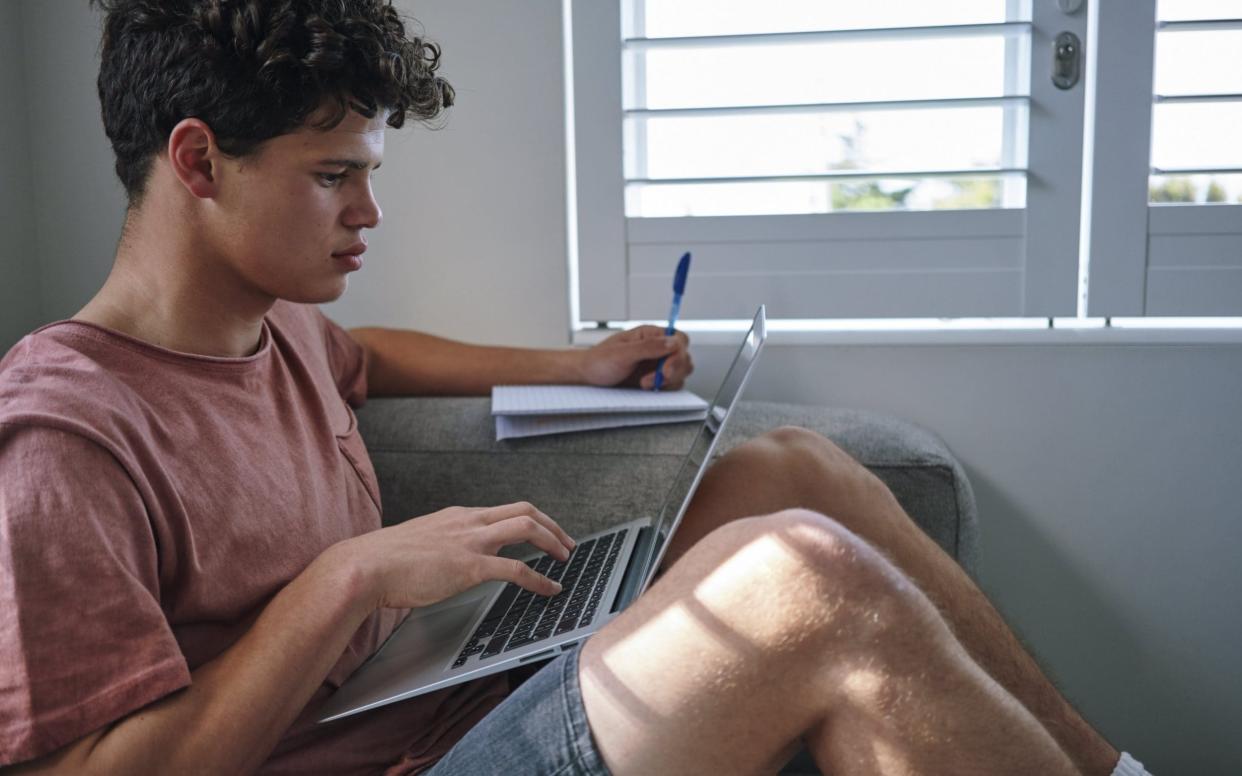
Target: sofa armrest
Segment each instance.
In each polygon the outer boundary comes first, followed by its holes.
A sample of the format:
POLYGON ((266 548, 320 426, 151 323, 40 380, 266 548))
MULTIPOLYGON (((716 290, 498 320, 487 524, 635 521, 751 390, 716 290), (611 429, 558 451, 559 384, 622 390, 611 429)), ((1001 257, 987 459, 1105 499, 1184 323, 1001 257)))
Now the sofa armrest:
MULTIPOLYGON (((528 500, 553 517, 572 535, 586 534, 635 517, 657 513, 679 465, 699 428, 697 423, 660 425, 496 442, 488 398, 398 398, 370 400, 358 413, 359 424, 380 481, 386 525, 454 505, 484 506, 528 500)), ((977 550, 977 518, 972 490, 960 465, 937 436, 908 422, 873 412, 744 400, 738 407, 718 450, 722 452, 744 440, 781 425, 803 426, 831 439, 882 478, 915 522, 972 574, 977 550)))

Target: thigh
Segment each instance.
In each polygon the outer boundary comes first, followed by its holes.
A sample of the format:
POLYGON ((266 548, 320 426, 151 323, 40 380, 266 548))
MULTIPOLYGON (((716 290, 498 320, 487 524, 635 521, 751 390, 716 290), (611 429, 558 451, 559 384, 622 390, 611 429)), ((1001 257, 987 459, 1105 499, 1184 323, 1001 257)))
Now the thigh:
POLYGON ((805 670, 822 655, 825 609, 818 562, 806 554, 809 533, 818 533, 811 520, 789 515, 776 515, 732 522, 704 538, 641 596, 582 646, 580 677, 584 705, 604 761, 618 776, 707 773, 721 775, 775 773, 792 755, 801 735, 819 716, 819 703, 805 670))
POLYGON ((688 550, 716 528, 740 518, 799 508, 815 510, 834 518, 875 544, 875 531, 859 532, 858 525, 875 526, 891 518, 896 502, 880 480, 832 442, 809 430, 793 427, 781 427, 744 442, 718 458, 706 472, 662 562, 661 574, 688 550))
MULTIPOLYGON (((425 776, 479 776, 483 774, 520 773, 535 776, 610 776, 592 738, 582 701, 578 677, 578 653, 576 649, 549 662, 524 681, 513 693, 468 732, 435 766, 425 772, 425 776)), ((531 673, 524 668, 514 670, 523 674, 531 673)))

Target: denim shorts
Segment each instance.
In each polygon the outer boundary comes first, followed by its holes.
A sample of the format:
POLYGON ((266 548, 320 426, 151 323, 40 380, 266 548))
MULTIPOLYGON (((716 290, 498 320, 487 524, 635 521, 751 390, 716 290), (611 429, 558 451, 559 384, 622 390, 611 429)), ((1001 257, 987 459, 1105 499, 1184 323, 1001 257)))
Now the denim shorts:
POLYGON ((578 677, 579 648, 555 658, 522 684, 473 728, 423 776, 482 776, 519 774, 533 776, 610 776, 591 736, 582 699, 578 677))

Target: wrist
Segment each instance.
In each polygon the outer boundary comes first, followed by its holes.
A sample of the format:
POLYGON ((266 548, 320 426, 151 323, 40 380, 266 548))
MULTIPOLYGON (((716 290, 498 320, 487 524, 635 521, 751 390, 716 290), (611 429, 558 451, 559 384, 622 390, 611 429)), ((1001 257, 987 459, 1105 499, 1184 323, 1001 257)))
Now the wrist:
POLYGON ((590 356, 590 349, 572 347, 561 352, 563 360, 563 372, 566 376, 565 383, 570 384, 590 384, 587 368, 590 356))
POLYGON ((321 572, 332 579, 335 586, 345 594, 351 610, 364 617, 370 614, 380 606, 381 594, 377 575, 366 554, 358 551, 356 543, 350 538, 332 545, 317 558, 313 565, 318 565, 321 572))

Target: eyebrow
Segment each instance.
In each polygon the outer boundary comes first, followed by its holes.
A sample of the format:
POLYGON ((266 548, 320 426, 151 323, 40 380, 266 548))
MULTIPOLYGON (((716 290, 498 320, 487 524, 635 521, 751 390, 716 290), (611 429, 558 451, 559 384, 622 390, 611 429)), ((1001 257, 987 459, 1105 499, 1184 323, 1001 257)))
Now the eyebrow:
MULTIPOLYGON (((346 167, 355 170, 366 170, 370 166, 367 162, 355 159, 326 159, 318 161, 318 164, 324 166, 337 166, 346 167)), ((375 164, 373 169, 379 169, 382 165, 382 161, 375 164)))

